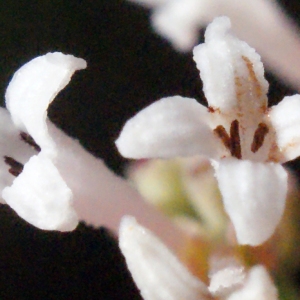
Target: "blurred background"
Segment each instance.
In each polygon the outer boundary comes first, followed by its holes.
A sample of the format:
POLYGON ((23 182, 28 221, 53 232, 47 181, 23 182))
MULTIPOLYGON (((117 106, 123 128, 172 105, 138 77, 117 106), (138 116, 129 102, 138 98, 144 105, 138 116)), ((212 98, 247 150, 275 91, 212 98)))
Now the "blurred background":
MULTIPOLYGON (((0 4, 0 90, 3 107, 5 90, 14 72, 23 64, 36 56, 55 51, 71 54, 86 59, 88 68, 75 74, 70 84, 58 96, 49 109, 49 118, 68 134, 78 139, 87 150, 104 160, 109 167, 121 175, 126 161, 117 154, 114 142, 126 120, 138 111, 161 97, 177 94, 195 98, 205 104, 199 72, 195 67, 191 54, 183 54, 175 52, 169 43, 154 33, 149 22, 149 11, 125 1, 107 0, 94 1, 90 0, 64 1, 42 0, 38 1, 8 0, 0 4)), ((93 229, 82 224, 72 233, 43 232, 30 226, 20 219, 7 206, 0 206, 0 299, 141 299, 127 271, 113 235, 103 228, 93 229)), ((295 94, 293 90, 277 79, 276 74, 267 73, 267 78, 270 83, 269 99, 271 105, 277 103, 286 95, 295 94)), ((296 0, 280 1, 285 11, 296 23, 300 24, 300 2, 296 0)), ((298 160, 288 164, 300 179, 300 165, 298 160)), ((199 41, 204 37, 201 31, 199 41)))

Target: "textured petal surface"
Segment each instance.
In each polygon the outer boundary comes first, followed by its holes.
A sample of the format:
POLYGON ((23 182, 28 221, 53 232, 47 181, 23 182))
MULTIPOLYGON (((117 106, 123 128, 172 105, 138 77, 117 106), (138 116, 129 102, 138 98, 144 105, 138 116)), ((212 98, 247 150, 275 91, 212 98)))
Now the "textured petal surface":
POLYGON ((205 35, 205 43, 201 44, 194 48, 194 58, 198 68, 201 72, 200 75, 203 82, 203 88, 209 105, 215 108, 219 108, 223 113, 229 112, 233 109, 238 109, 246 113, 253 110, 257 111, 261 107, 267 107, 267 101, 266 94, 268 90, 268 84, 264 77, 264 70, 259 56, 254 49, 244 42, 236 38, 230 31, 231 23, 227 17, 218 17, 207 28, 205 35))
POLYGON ((22 164, 26 163, 32 155, 37 153, 27 144, 22 141, 20 137, 20 131, 16 128, 11 119, 9 112, 5 108, 0 108, 0 153, 1 157, 0 164, 0 195, 5 187, 11 185, 15 177, 8 172, 9 167, 4 161, 4 156, 10 157, 14 159, 22 164))
POLYGON ((277 291, 269 275, 264 267, 259 265, 252 268, 249 272, 248 277, 244 286, 239 290, 233 293, 227 300, 277 300, 278 296, 277 291))
POLYGON ((125 216, 121 223, 119 235, 119 241, 121 250, 126 260, 129 269, 142 295, 145 300, 180 300, 184 299, 195 300, 207 299, 207 290, 204 284, 190 274, 171 252, 148 230, 137 224, 134 218, 125 216))
POLYGON ((47 108, 59 91, 63 89, 69 82, 72 75, 75 71, 86 67, 86 62, 82 59, 56 52, 57 53, 49 53, 43 56, 38 57, 32 60, 20 68, 14 75, 6 91, 6 105, 11 114, 13 120, 17 127, 29 133, 47 155, 56 155, 55 146, 47 133, 47 127, 45 122, 47 115, 47 108))
POLYGON ((209 290, 214 296, 225 296, 233 290, 240 286, 244 283, 246 276, 246 274, 244 268, 240 266, 231 266, 222 269, 213 274, 211 277, 210 283, 209 290))
POLYGON ((272 235, 282 216, 284 210, 287 190, 287 173, 281 165, 272 163, 260 163, 248 161, 243 161, 232 158, 227 158, 213 164, 215 165, 216 175, 223 198, 225 208, 234 226, 239 244, 259 245, 264 242, 272 235))
POLYGON ((296 95, 292 96, 286 97, 277 105, 272 107, 269 114, 270 120, 276 133, 278 147, 283 156, 283 162, 288 161, 294 159, 300 155, 300 95, 296 95))
POLYGON ((176 96, 162 99, 154 103, 140 112, 126 123, 116 143, 118 149, 123 156, 130 158, 168 158, 176 156, 188 156, 198 154, 215 157, 219 146, 219 142, 214 136, 208 125, 208 113, 206 108, 193 99, 176 96))
MULTIPOLYGON (((77 217, 73 207, 72 192, 65 182, 52 160, 57 154, 57 148, 53 140, 48 133, 47 122, 47 108, 59 91, 67 85, 72 75, 75 71, 86 67, 86 63, 84 60, 60 53, 49 53, 45 55, 35 58, 20 68, 14 75, 6 91, 6 105, 11 114, 12 120, 19 129, 29 133, 35 141, 41 147, 41 151, 37 156, 33 156, 28 163, 26 163, 22 172, 13 182, 13 185, 4 189, 2 195, 7 202, 19 215, 30 223, 42 229, 57 230, 73 230, 77 224, 77 217)), ((18 160, 18 156, 13 158, 18 160)))
POLYGON ((53 163, 47 158, 38 155, 31 158, 26 164, 22 172, 14 181, 11 187, 6 187, 3 191, 2 196, 11 207, 24 219, 38 228, 50 230, 73 230, 77 224, 77 217, 72 205, 72 193, 61 177, 53 163))

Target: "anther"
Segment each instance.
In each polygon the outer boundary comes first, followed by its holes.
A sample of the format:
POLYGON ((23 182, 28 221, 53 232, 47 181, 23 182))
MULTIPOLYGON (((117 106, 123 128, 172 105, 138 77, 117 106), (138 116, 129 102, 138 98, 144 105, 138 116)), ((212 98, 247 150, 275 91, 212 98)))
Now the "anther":
POLYGON ((239 128, 239 124, 238 120, 234 120, 231 124, 230 129, 230 135, 228 135, 225 128, 221 125, 217 126, 214 130, 214 132, 221 140, 224 145, 230 152, 232 156, 241 159, 242 157, 240 141, 239 128))
POLYGON ((262 147, 265 137, 269 131, 269 130, 268 126, 264 123, 259 123, 258 127, 255 132, 254 135, 253 140, 251 146, 251 150, 254 154, 256 152, 262 147))
POLYGON ((231 151, 231 144, 230 137, 226 131, 226 130, 221 124, 214 129, 214 133, 220 138, 226 148, 231 151))
POLYGON ((233 120, 230 127, 230 148, 231 154, 232 156, 237 158, 240 159, 242 158, 240 141, 239 128, 239 124, 238 120, 233 120))
POLYGON ((4 156, 4 162, 9 166, 10 166, 9 170, 8 170, 10 174, 11 174, 16 177, 22 172, 24 167, 21 163, 10 157, 6 156, 4 156))
POLYGON ((30 135, 24 132, 21 132, 20 135, 21 140, 25 142, 27 144, 34 148, 37 152, 40 152, 41 150, 40 146, 38 145, 30 135))

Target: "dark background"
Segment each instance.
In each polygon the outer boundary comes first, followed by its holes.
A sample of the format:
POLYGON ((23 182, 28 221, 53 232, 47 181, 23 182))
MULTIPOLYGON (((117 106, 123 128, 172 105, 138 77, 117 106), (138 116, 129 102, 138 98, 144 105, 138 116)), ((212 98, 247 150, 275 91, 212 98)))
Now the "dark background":
MULTIPOLYGON (((149 21, 149 11, 124 1, 106 0, 63 1, 43 0, 36 1, 8 0, 0 3, 0 92, 3 96, 12 74, 23 64, 36 56, 53 51, 59 51, 87 59, 88 69, 77 72, 65 90, 61 92, 49 110, 49 117, 68 134, 77 138, 91 152, 104 159, 108 166, 120 174, 125 161, 117 154, 114 142, 126 120, 142 108, 162 97, 179 94, 183 96, 193 97, 205 104, 198 72, 190 54, 176 53, 169 44, 152 31, 149 21)), ((3 205, 0 209, 0 299, 140 299, 125 267, 123 259, 118 250, 116 240, 104 229, 94 229, 81 225, 72 233, 43 232, 34 228, 18 218, 9 208, 3 205)), ((270 103, 275 104, 287 95, 295 92, 274 79, 271 74, 266 74, 270 84, 270 103)), ((280 1, 285 10, 297 23, 300 19, 300 5, 298 0, 280 1)), ((299 162, 289 163, 298 174, 299 162)))

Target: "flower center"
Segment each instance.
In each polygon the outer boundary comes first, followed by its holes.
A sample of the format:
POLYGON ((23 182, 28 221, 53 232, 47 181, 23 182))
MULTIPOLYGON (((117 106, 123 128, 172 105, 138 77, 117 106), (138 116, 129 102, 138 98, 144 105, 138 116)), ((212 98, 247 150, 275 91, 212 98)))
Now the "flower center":
MULTIPOLYGON (((235 120, 231 122, 230 129, 230 134, 228 134, 224 126, 220 125, 215 128, 214 132, 221 140, 223 144, 230 152, 232 156, 241 159, 242 155, 240 138, 239 127, 239 120, 235 120)), ((254 154, 261 148, 264 142, 265 137, 269 131, 268 127, 264 122, 259 123, 257 129, 255 130, 251 146, 251 150, 254 154)))
POLYGON ((226 148, 229 150, 232 156, 237 158, 240 159, 242 158, 241 151, 240 139, 239 128, 239 124, 238 120, 234 120, 231 124, 230 129, 230 134, 229 136, 224 127, 224 126, 220 125, 215 128, 214 131, 221 140, 226 148))

